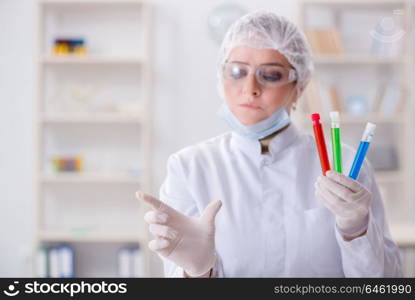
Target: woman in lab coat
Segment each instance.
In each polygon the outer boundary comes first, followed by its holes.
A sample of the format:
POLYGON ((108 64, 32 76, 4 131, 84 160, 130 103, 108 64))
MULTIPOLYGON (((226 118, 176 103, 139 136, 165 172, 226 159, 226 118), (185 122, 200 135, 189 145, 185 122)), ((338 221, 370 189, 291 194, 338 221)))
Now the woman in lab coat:
MULTIPOLYGON (((357 181, 338 173, 331 171, 322 176, 314 138, 299 131, 290 121, 290 113, 313 73, 309 47, 302 32, 287 19, 268 12, 255 12, 242 17, 230 27, 221 46, 218 71, 220 93, 224 100, 219 114, 232 130, 170 155, 167 166, 167 176, 160 190, 160 200, 139 191, 136 196, 153 208, 144 217, 154 238, 148 246, 163 259, 166 277, 402 277, 401 261, 397 246, 391 239, 379 191, 369 164, 365 162, 357 181)), ((350 168, 355 152, 349 146, 342 146, 344 168, 350 168)))

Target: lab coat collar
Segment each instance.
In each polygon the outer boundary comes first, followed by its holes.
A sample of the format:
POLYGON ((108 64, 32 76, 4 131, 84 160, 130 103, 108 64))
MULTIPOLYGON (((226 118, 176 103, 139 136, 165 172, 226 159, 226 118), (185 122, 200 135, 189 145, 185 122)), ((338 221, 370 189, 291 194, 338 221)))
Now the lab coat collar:
POLYGON ((271 156, 272 160, 282 151, 295 141, 299 135, 299 132, 296 126, 291 122, 289 126, 284 130, 280 133, 273 137, 269 144, 269 154, 261 154, 261 143, 257 140, 253 140, 243 136, 233 131, 232 132, 232 136, 231 143, 233 148, 239 149, 245 153, 256 158, 260 159, 266 156, 271 156))

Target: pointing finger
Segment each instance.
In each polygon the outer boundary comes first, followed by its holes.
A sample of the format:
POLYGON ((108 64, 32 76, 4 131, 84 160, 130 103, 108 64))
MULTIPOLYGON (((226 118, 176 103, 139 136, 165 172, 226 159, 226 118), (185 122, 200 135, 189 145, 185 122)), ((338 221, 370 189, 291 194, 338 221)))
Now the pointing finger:
POLYGON ((136 193, 136 197, 140 200, 141 200, 153 208, 153 209, 158 210, 163 206, 163 202, 162 202, 156 198, 150 195, 146 194, 141 191, 137 191, 136 193))

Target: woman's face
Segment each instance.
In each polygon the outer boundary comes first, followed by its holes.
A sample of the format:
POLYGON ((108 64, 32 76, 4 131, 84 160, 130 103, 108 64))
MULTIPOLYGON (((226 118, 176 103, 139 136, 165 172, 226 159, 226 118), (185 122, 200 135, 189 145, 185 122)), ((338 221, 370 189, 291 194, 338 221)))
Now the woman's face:
MULTIPOLYGON (((236 115, 240 122, 246 125, 251 125, 268 118, 282 106, 284 105, 289 113, 291 106, 296 100, 297 94, 294 88, 296 82, 292 82, 281 86, 274 87, 264 86, 257 81, 254 72, 253 72, 242 78, 237 80, 237 85, 235 80, 225 77, 223 79, 225 97, 230 110, 236 115)), ((276 50, 268 49, 258 49, 245 46, 239 46, 232 49, 227 61, 227 63, 239 62, 242 65, 248 65, 254 70, 258 67, 264 65, 280 65, 286 68, 292 68, 286 58, 276 50)))

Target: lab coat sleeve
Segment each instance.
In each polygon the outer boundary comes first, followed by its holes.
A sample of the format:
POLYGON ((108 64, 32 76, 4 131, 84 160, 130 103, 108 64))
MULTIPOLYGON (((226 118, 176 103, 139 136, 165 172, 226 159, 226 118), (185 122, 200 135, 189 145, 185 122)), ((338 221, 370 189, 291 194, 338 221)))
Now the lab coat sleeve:
MULTIPOLYGON (((167 165, 167 175, 160 189, 160 200, 184 214, 188 216, 199 217, 200 214, 196 202, 189 189, 189 184, 183 166, 183 162, 178 154, 173 154, 168 158, 167 165)), ((163 261, 165 277, 184 277, 184 270, 168 259, 160 255, 159 256, 163 261)), ((220 259, 217 255, 217 262, 214 267, 212 272, 213 278, 222 274, 221 268, 220 259)))
POLYGON ((344 240, 339 231, 336 228, 336 238, 340 247, 341 253, 343 270, 346 277, 402 277, 402 264, 399 249, 391 238, 388 225, 385 216, 384 208, 377 184, 376 184, 371 166, 366 161, 362 169, 359 180, 372 194, 372 203, 370 207, 368 229, 364 235, 349 241, 344 240))

